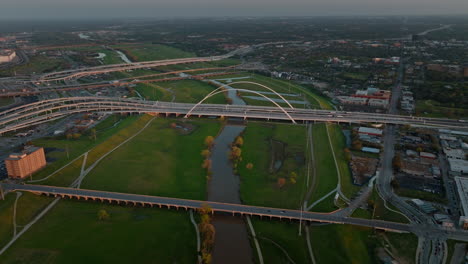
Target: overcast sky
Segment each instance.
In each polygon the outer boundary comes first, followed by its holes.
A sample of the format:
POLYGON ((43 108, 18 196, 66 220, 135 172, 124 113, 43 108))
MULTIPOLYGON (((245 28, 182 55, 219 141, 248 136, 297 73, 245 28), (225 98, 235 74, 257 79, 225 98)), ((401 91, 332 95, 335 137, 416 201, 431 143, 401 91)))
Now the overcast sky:
POLYGON ((181 16, 185 17, 228 16, 306 16, 329 15, 400 15, 451 14, 468 14, 468 0, 0 0, 0 18, 15 18, 19 19, 32 18, 95 18, 100 17, 105 18, 128 17, 170 17, 181 16))

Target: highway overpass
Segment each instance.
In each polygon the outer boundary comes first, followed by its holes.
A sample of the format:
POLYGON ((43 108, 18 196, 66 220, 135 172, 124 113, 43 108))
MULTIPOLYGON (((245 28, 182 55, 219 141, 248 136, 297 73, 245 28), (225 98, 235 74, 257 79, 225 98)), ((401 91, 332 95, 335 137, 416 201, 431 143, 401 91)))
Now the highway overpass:
POLYGON ((327 122, 365 124, 370 123, 406 125, 421 127, 454 129, 461 130, 468 130, 468 121, 437 118, 427 118, 384 114, 308 109, 239 105, 204 104, 196 105, 195 104, 152 101, 105 97, 68 97, 40 101, 24 105, 0 112, 0 134, 36 125, 58 119, 76 113, 98 112, 105 113, 148 113, 169 116, 183 117, 187 115, 201 117, 227 117, 262 120, 272 120, 298 122, 327 122))
POLYGON ((412 227, 407 224, 375 220, 371 220, 338 216, 333 214, 309 212, 305 211, 264 207, 238 204, 221 203, 215 202, 164 197, 122 193, 80 189, 40 185, 14 184, 3 183, 2 188, 6 191, 25 191, 40 195, 70 199, 101 202, 133 206, 163 208, 181 210, 198 209, 207 205, 215 212, 227 213, 236 216, 242 216, 246 215, 259 217, 263 219, 272 219, 296 221, 342 224, 348 224, 374 228, 384 230, 398 232, 411 232, 412 227))
POLYGON ((287 209, 253 206, 238 204, 220 203, 216 202, 144 195, 91 190, 39 185, 16 184, 8 183, 2 183, 1 186, 4 192, 17 191, 24 191, 46 196, 87 201, 102 202, 119 205, 163 208, 181 210, 197 209, 207 205, 215 212, 222 213, 226 213, 236 216, 254 216, 269 220, 284 220, 314 223, 347 224, 394 232, 409 232, 428 237, 434 237, 452 239, 468 242, 468 231, 457 229, 448 229, 432 225, 416 224, 408 224, 377 220, 364 219, 342 216, 338 214, 328 213, 321 213, 287 209))

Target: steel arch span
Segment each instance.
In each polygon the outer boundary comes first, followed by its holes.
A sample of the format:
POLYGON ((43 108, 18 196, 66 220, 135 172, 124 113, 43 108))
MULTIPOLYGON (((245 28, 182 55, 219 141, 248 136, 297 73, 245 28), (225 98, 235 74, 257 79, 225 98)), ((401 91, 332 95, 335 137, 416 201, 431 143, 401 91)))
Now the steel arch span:
MULTIPOLYGON (((280 98, 292 109, 294 109, 294 107, 290 104, 288 100, 286 99, 280 94, 274 90, 267 86, 256 82, 246 81, 238 81, 236 82, 231 83, 227 84, 224 84, 220 86, 216 89, 209 93, 205 98, 210 96, 213 93, 219 90, 223 89, 228 86, 230 86, 234 84, 253 84, 264 88, 270 91, 276 95, 280 98)), ((237 89, 233 87, 231 87, 234 89, 237 89)))
MULTIPOLYGON (((266 99, 272 103, 277 107, 295 124, 297 124, 293 117, 281 106, 273 100, 270 98, 256 91, 254 91, 243 89, 230 88, 226 90, 232 90, 239 91, 256 94, 266 99)), ((212 92, 192 107, 187 113, 184 117, 184 118, 188 118, 194 110, 206 100, 213 96, 224 92, 225 90, 219 90, 213 93, 214 92, 212 92)))

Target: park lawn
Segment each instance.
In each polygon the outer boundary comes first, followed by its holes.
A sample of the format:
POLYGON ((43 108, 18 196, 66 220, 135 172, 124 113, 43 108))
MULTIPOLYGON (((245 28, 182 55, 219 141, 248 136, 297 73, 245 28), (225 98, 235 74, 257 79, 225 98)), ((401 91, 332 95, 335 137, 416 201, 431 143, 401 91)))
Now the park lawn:
MULTIPOLYGON (((201 100, 212 91, 217 88, 209 84, 201 81, 191 80, 183 80, 179 81, 175 81, 165 82, 157 85, 167 89, 171 89, 175 94, 176 98, 175 101, 185 103, 197 103, 201 100)), ((203 103, 226 104, 227 103, 224 93, 220 93, 208 99, 203 103)))
POLYGON ((466 118, 468 115, 468 110, 463 108, 449 107, 441 106, 439 102, 432 100, 417 100, 415 105, 416 109, 415 108, 416 115, 425 117, 444 118, 466 118))
MULTIPOLYGON (((27 192, 23 192, 22 196, 18 199, 17 206, 16 220, 17 228, 18 233, 23 226, 28 223, 44 208, 49 204, 52 200, 45 197, 41 197, 27 192)), ((0 200, 0 247, 3 247, 13 236, 13 216, 14 204, 16 197, 16 193, 10 193, 5 196, 5 200, 0 200)))
POLYGON ((0 107, 7 106, 14 103, 14 99, 12 98, 0 98, 0 107))
POLYGON ((341 263, 346 264, 365 264, 378 263, 377 257, 375 254, 375 250, 378 245, 378 241, 372 229, 359 227, 348 225, 323 225, 319 226, 310 226, 310 234, 312 247, 317 263, 330 263, 337 264, 341 263))
POLYGON ((345 196, 350 199, 358 192, 360 188, 352 183, 352 178, 348 162, 345 157, 344 149, 346 148, 346 140, 339 126, 335 124, 327 125, 328 132, 331 140, 337 161, 339 171, 340 171, 341 180, 340 182, 342 191, 345 196))
MULTIPOLYGON (((368 199, 368 203, 373 204, 374 209, 369 208, 365 209, 358 208, 352 215, 352 217, 370 219, 382 220, 387 221, 403 223, 408 223, 407 218, 402 215, 387 209, 384 204, 384 202, 377 192, 375 187, 368 199)), ((400 211, 397 209, 389 203, 386 205, 393 210, 400 211)))
MULTIPOLYGON (((312 126, 312 132, 314 149, 314 153, 316 168, 316 173, 317 177, 315 180, 315 185, 314 190, 308 203, 311 204, 322 197, 327 194, 334 189, 335 189, 338 183, 338 177, 336 168, 327 135, 326 124, 320 123, 312 126)), ((330 211, 336 210, 334 207, 329 207, 330 211)), ((331 197, 335 197, 332 194, 331 197)))
POLYGON ((311 211, 317 212, 321 212, 326 213, 334 211, 338 209, 339 209, 335 204, 335 198, 336 192, 335 192, 319 203, 312 208, 311 211))
MULTIPOLYGON (((306 167, 304 162, 306 150, 304 142, 306 139, 306 127, 297 125, 249 122, 243 134, 244 142, 242 149, 242 155, 243 159, 239 166, 238 171, 241 179, 240 190, 243 203, 254 205, 293 209, 299 208, 305 192, 305 179, 306 167), (273 157, 273 145, 270 140, 280 141, 284 144, 283 159, 282 166, 276 171, 271 172, 270 167, 273 157), (290 182, 289 177, 291 172, 297 173, 297 180, 296 185, 290 182), (279 178, 286 178, 286 184, 281 189, 277 183, 279 178), (245 167, 249 163, 253 163, 253 168, 249 170, 245 167)), ((276 148, 279 154, 281 152, 280 148, 276 148)))
POLYGON ((0 258, 0 263, 126 263, 196 263, 196 238, 194 229, 187 213, 145 208, 132 208, 85 202, 62 200, 43 218, 34 225, 7 251, 0 258), (106 210, 111 217, 107 220, 98 220, 97 214, 100 209, 106 210))
POLYGON ((358 208, 352 213, 351 217, 365 219, 371 219, 372 217, 372 212, 369 211, 361 208, 358 208))
POLYGON ((47 72, 56 71, 69 68, 69 63, 63 59, 59 59, 51 58, 41 55, 30 57, 30 61, 28 63, 11 67, 6 69, 0 70, 0 76, 10 77, 16 74, 19 75, 37 74, 47 72))
MULTIPOLYGON (((388 239, 388 241, 392 248, 393 253, 398 255, 398 256, 406 261, 406 263, 411 264, 415 263, 415 259, 417 248, 418 242, 418 238, 416 235, 409 233, 400 233, 386 232, 382 234, 388 239)), ((449 262, 451 258, 447 258, 449 262)))
POLYGON ((252 221, 262 253, 264 261, 264 263, 273 264, 291 263, 284 252, 284 250, 295 263, 310 263, 310 258, 306 242, 305 228, 302 229, 302 236, 298 235, 299 224, 295 223, 272 221, 263 221, 256 219, 252 219, 252 221), (282 248, 281 250, 278 246, 282 248))
POLYGON ((138 83, 135 88, 146 100, 159 101, 171 101, 172 97, 172 94, 168 91, 162 88, 162 87, 155 83, 138 83))
POLYGON ((6 244, 13 236, 13 213, 14 203, 16 198, 16 194, 14 193, 10 193, 6 195, 4 200, 0 200, 0 246, 2 246, 6 244))
MULTIPOLYGON (((121 117, 115 115, 109 117, 96 126, 96 140, 92 139, 87 136, 83 135, 78 139, 74 140, 68 140, 63 136, 37 139, 32 142, 34 145, 46 148, 54 148, 57 150, 47 153, 47 158, 51 158, 55 160, 47 165, 45 168, 33 174, 33 180, 41 179, 46 177, 57 170, 92 148, 109 139, 112 135, 121 130, 132 125, 139 117, 137 116, 132 116, 119 120, 121 117), (67 153, 67 148, 68 150, 68 156, 67 153)), ((50 177, 55 178, 62 177, 63 173, 50 177)))
POLYGON ((187 52, 176 48, 164 45, 156 44, 146 44, 142 45, 115 45, 111 47, 120 50, 125 53, 130 60, 135 61, 146 61, 159 60, 179 58, 184 58, 197 57, 194 53, 187 52))
MULTIPOLYGON (((374 219, 389 221, 404 223, 408 223, 408 219, 402 215, 387 209, 384 204, 384 200, 380 197, 375 188, 374 189, 372 193, 373 194, 369 198, 374 201, 375 212, 374 213, 374 219)), ((389 203, 387 203, 387 206, 391 208, 392 210, 399 211, 399 210, 389 203)))
MULTIPOLYGON (((189 134, 181 134, 179 130, 170 128, 171 123, 177 123, 181 120, 167 119, 154 119, 150 125, 140 134, 112 153, 103 160, 87 175, 82 184, 82 188, 142 194, 204 200, 206 191, 206 172, 201 166, 203 159, 200 154, 204 146, 204 140, 206 136, 216 136, 221 126, 220 122, 212 120, 187 121, 196 128, 189 134)), ((103 146, 103 150, 93 160, 111 149, 103 146)), ((88 163, 87 167, 92 164, 88 163)))
MULTIPOLYGON (((266 106, 277 107, 273 102, 269 101, 258 100, 250 98, 244 97, 246 96, 241 96, 241 97, 248 105, 261 106, 266 106)), ((289 103, 295 108, 299 108, 303 109, 306 108, 306 105, 302 104, 294 103, 289 103)), ((279 105, 284 108, 290 108, 288 104, 284 102, 275 102, 279 105)), ((258 96, 254 94, 250 94, 248 95, 256 96, 258 96)), ((272 95, 267 95, 265 96, 269 97, 272 95)))

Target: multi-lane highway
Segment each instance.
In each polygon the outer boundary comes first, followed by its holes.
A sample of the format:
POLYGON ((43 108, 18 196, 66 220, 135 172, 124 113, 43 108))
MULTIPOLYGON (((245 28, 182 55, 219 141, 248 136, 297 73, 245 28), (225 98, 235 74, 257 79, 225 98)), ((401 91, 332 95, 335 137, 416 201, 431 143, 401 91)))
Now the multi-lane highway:
POLYGON ((197 104, 178 103, 154 101, 143 101, 130 99, 103 97, 67 97, 41 101, 13 108, 6 111, 0 112, 0 134, 58 119, 71 114, 89 112, 122 113, 150 113, 180 116, 231 117, 249 119, 272 120, 283 120, 295 122, 308 122, 306 121, 349 123, 371 123, 405 125, 424 127, 456 129, 468 130, 468 123, 461 120, 434 118, 426 118, 385 114, 381 114, 357 112, 350 112, 310 109, 257 106, 243 105, 197 104))
POLYGON ((340 224, 347 224, 367 227, 396 232, 409 232, 420 234, 429 232, 434 236, 440 236, 464 241, 468 241, 468 231, 444 229, 432 226, 413 225, 386 221, 374 220, 348 217, 335 214, 310 212, 298 210, 252 206, 240 204, 220 203, 208 201, 192 200, 175 198, 111 192, 50 186, 19 184, 3 183, 1 186, 5 192, 14 191, 25 191, 37 194, 64 198, 113 203, 147 207, 154 207, 174 209, 197 209, 207 205, 215 212, 229 213, 235 215, 243 215, 256 216, 269 219, 279 219, 312 222, 316 222, 340 224))

